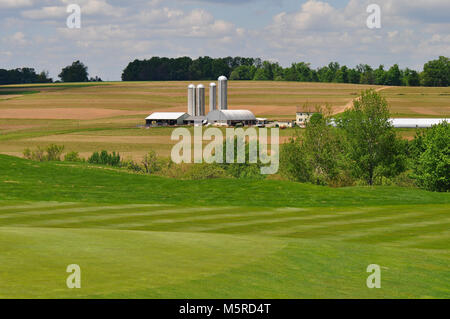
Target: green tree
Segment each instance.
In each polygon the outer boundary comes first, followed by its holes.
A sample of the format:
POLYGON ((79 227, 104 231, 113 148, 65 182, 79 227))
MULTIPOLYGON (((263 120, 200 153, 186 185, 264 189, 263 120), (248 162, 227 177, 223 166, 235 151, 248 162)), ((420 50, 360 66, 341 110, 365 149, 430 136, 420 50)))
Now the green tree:
POLYGON ((297 135, 281 147, 280 161, 280 171, 283 176, 291 180, 301 182, 309 182, 320 185, 341 185, 342 176, 347 172, 343 161, 344 157, 342 139, 338 130, 331 125, 332 118, 330 108, 318 108, 317 113, 313 115, 307 123, 305 130, 299 131, 297 135))
POLYGON ((386 74, 386 82, 385 84, 393 86, 401 86, 402 82, 402 76, 398 65, 396 64, 393 66, 392 66, 386 74))
POLYGON ((82 62, 78 61, 74 62, 73 62, 71 66, 68 66, 62 69, 62 72, 58 75, 60 79, 64 82, 88 82, 88 68, 82 62))
POLYGON ((417 135, 413 142, 413 165, 414 173, 413 177, 417 180, 417 184, 423 188, 431 191, 448 192, 450 188, 450 127, 447 121, 434 126, 423 133, 417 135))
POLYGON ((437 60, 430 61, 424 65, 424 68, 422 81, 424 86, 438 86, 447 87, 450 82, 450 62, 449 58, 442 56, 437 60))
POLYGON ((380 65, 379 68, 374 71, 375 83, 377 85, 385 85, 386 83, 386 79, 387 75, 383 65, 380 65))
POLYGON ((373 90, 367 90, 361 94, 360 98, 355 101, 352 109, 346 111, 337 122, 339 128, 344 129, 346 140, 346 155, 351 164, 351 167, 354 177, 364 179, 369 185, 373 185, 376 178, 389 177, 395 176, 406 169, 406 157, 404 147, 404 143, 396 135, 396 133, 390 121, 390 115, 387 102, 381 95, 373 90))

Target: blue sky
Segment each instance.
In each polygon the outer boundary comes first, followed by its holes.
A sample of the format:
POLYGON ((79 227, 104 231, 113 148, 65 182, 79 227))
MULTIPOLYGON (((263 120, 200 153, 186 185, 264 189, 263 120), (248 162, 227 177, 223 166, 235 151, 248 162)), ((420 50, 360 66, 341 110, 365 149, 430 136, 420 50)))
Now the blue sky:
POLYGON ((106 80, 119 80, 122 71, 130 61, 155 56, 177 57, 186 55, 194 58, 205 55, 214 57, 231 56, 251 56, 276 61, 286 67, 293 62, 308 61, 314 68, 335 61, 352 67, 360 63, 390 66, 397 63, 402 67, 408 67, 420 70, 425 62, 441 55, 450 56, 450 1, 444 0, 278 0, 140 0, 131 1, 110 0, 0 0, 0 68, 33 67, 39 71, 48 70, 54 79, 63 67, 78 59, 88 65, 91 76, 99 76, 106 80), (370 3, 378 4, 381 9, 382 29, 369 29, 366 25, 367 14, 366 9, 370 3), (68 4, 80 4, 82 29, 68 29, 66 25, 68 4))

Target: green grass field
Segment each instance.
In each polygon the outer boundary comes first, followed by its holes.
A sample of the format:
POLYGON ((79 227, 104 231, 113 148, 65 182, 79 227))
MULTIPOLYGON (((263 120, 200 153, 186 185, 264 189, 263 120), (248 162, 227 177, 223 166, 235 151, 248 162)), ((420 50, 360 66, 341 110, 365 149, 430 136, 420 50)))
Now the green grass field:
POLYGON ((223 179, 206 181, 186 181, 137 175, 118 170, 85 164, 55 163, 37 163, 7 156, 0 156, 0 298, 327 298, 450 298, 449 211, 450 195, 446 193, 433 193, 416 189, 392 187, 355 187, 336 189, 274 180, 260 181, 223 179), (70 290, 66 286, 66 267, 70 264, 80 264, 82 275, 82 288, 70 290), (382 289, 367 289, 366 283, 368 264, 380 264, 382 289))

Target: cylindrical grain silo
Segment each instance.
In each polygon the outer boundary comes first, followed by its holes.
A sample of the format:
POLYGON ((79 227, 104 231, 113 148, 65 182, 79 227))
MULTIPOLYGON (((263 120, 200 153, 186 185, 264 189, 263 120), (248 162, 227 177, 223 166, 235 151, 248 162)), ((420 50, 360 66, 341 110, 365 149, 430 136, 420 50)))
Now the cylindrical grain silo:
POLYGON ((192 84, 188 86, 188 114, 192 116, 195 116, 196 114, 196 89, 195 85, 192 84))
POLYGON ((209 96, 210 112, 211 112, 217 109, 217 85, 214 83, 210 83, 210 92, 209 96))
POLYGON ((205 116, 205 89, 204 85, 201 84, 197 86, 197 90, 196 94, 197 100, 197 116, 205 116))
POLYGON ((223 76, 220 76, 218 79, 218 94, 219 110, 226 110, 228 109, 227 92, 227 81, 228 83, 227 77, 223 76))

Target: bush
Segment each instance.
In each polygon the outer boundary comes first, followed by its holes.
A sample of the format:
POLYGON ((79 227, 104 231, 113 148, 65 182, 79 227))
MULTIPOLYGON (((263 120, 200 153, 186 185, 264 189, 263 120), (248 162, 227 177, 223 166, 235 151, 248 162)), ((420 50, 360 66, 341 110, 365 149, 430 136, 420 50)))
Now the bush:
POLYGON ((36 150, 31 150, 28 148, 24 150, 23 154, 25 158, 31 160, 35 161, 40 162, 48 161, 50 156, 46 155, 46 151, 39 146, 38 146, 36 150))
POLYGON ((129 170, 137 173, 141 173, 145 171, 144 170, 142 166, 130 159, 131 160, 124 161, 122 162, 122 166, 127 168, 129 170))
POLYGON ((64 146, 60 146, 53 144, 52 144, 46 148, 47 153, 47 160, 50 161, 61 161, 61 156, 64 149, 64 146))
POLYGON ((205 164, 197 164, 191 165, 185 174, 184 178, 192 180, 200 180, 220 178, 224 178, 229 177, 226 171, 220 166, 216 164, 209 164, 203 163, 205 164))
POLYGON ((92 164, 96 164, 107 165, 117 167, 121 166, 121 158, 119 154, 114 152, 113 151, 110 155, 107 151, 103 150, 101 153, 95 152, 89 157, 88 162, 92 164))
POLYGON ((444 122, 429 129, 422 134, 418 134, 412 143, 413 165, 413 178, 415 178, 419 187, 432 191, 447 192, 450 190, 450 129, 448 122, 444 122))
POLYGON ((74 151, 73 152, 67 153, 64 158, 64 161, 71 162, 82 162, 83 160, 83 159, 79 157, 79 153, 74 151))
POLYGON ((152 174, 155 173, 160 170, 160 167, 158 159, 155 151, 151 150, 144 157, 142 161, 143 171, 148 174, 152 174))

